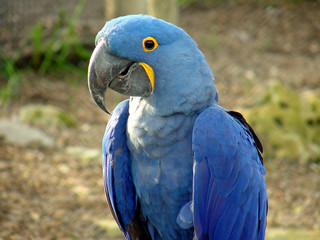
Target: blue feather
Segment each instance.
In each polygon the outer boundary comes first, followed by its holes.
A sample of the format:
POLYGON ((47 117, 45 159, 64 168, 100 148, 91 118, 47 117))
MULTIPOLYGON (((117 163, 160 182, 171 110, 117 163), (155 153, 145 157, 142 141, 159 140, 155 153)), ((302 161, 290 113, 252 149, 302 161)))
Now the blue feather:
POLYGON ((110 117, 105 133, 102 145, 103 153, 103 163, 104 181, 106 194, 110 204, 111 209, 122 231, 126 232, 129 230, 125 227, 129 224, 131 218, 134 218, 135 208, 135 195, 132 180, 129 173, 130 171, 129 152, 126 143, 125 127, 128 115, 128 101, 125 101, 119 104, 110 117))
POLYGON ((252 137, 247 132, 248 128, 220 107, 216 106, 207 109, 199 115, 195 123, 193 134, 193 146, 196 161, 195 165, 193 193, 194 209, 194 223, 197 237, 201 239, 264 239, 267 199, 265 192, 265 183, 263 177, 265 171, 259 158, 259 152, 252 137), (201 177, 204 174, 205 178, 201 177))

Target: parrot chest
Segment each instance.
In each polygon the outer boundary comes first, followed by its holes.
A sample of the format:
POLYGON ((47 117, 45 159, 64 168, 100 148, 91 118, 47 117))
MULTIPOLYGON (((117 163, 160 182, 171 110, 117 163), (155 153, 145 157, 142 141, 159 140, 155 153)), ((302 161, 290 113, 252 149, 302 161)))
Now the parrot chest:
POLYGON ((140 200, 142 211, 157 229, 159 231, 167 229, 172 229, 172 231, 182 231, 176 223, 176 218, 182 206, 186 203, 191 200, 192 188, 192 172, 193 164, 192 141, 192 129, 196 116, 186 116, 183 114, 175 114, 171 116, 162 117, 158 116, 152 116, 145 112, 137 115, 133 114, 129 116, 127 127, 128 145, 130 151, 131 165, 131 170, 137 194, 140 200))
POLYGON ((184 116, 174 116, 170 118, 150 118, 146 121, 144 120, 137 122, 130 122, 129 116, 127 133, 128 137, 128 145, 130 150, 132 167, 132 172, 136 186, 141 190, 145 187, 163 187, 162 191, 178 188, 178 184, 187 185, 182 183, 184 180, 191 188, 193 159, 192 148, 192 129, 194 118, 187 118, 184 116), (167 183, 171 186, 166 186, 167 183), (170 185, 168 181, 170 179, 170 185))

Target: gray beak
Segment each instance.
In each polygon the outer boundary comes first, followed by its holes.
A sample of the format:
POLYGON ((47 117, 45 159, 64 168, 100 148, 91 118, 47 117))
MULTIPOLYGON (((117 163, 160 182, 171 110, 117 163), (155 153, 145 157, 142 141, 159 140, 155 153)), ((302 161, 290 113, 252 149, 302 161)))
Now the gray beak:
POLYGON ((105 94, 108 87, 122 94, 129 96, 147 96, 152 93, 154 84, 154 74, 152 68, 145 63, 139 63, 123 58, 111 55, 109 52, 105 42, 101 40, 97 45, 91 56, 88 73, 88 84, 90 92, 94 100, 99 107, 106 112, 109 113, 105 106, 105 94))

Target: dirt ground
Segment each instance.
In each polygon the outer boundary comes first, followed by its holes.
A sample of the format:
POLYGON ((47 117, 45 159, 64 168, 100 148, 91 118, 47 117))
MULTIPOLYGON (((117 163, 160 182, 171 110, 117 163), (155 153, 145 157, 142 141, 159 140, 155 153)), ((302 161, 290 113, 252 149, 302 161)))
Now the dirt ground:
MULTIPOLYGON (((80 156, 71 155, 65 150, 71 146, 81 146, 100 150, 101 142, 108 117, 92 101, 87 88, 86 78, 72 74, 52 76, 42 76, 30 73, 25 76, 30 80, 22 87, 19 96, 4 109, 1 109, 0 117, 10 119, 15 118, 21 106, 30 103, 50 104, 63 108, 77 120, 76 128, 41 128, 46 132, 56 138, 56 147, 46 148, 35 145, 19 147, 0 140, 0 239, 114 239, 120 237, 104 224, 112 221, 105 199, 102 180, 101 159, 85 159, 80 156), (69 79, 79 78, 76 82, 69 79)), ((194 38, 205 55, 215 74, 221 105, 227 108, 236 110, 244 106, 250 106, 253 100, 249 97, 256 88, 262 88, 268 81, 276 79, 297 91, 320 88, 320 76, 319 72, 320 60, 320 7, 317 2, 307 2, 297 5, 289 5, 274 7, 244 5, 234 4, 221 5, 209 8, 202 6, 184 9, 181 13, 181 26, 194 38)), ((305 165, 289 162, 284 159, 264 159, 267 171, 266 180, 268 189, 269 201, 268 227, 320 230, 320 165, 315 163, 305 165)), ((107 97, 107 105, 111 110, 123 97, 110 91, 107 97)))

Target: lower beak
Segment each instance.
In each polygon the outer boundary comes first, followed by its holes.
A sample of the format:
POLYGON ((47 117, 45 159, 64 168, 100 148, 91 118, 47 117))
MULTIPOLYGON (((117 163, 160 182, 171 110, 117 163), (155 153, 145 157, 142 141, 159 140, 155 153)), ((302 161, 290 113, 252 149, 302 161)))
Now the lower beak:
POLYGON ((152 68, 148 64, 140 62, 140 63, 112 55, 109 53, 104 41, 100 41, 92 54, 89 65, 88 76, 88 83, 90 92, 94 100, 101 109, 108 113, 108 112, 105 106, 105 93, 108 87, 122 94, 129 96, 147 96, 152 93, 154 86, 154 73, 152 68))

